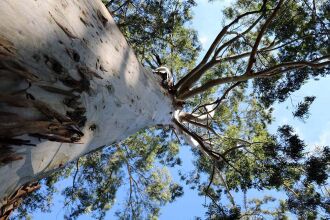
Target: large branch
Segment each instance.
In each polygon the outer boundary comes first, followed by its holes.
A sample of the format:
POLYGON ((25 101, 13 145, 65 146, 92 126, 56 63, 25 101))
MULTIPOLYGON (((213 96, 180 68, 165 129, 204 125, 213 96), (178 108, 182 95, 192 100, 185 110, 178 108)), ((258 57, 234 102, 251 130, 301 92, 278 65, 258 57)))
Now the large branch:
MULTIPOLYGON (((253 27, 260 21, 263 16, 262 14, 252 25, 243 32, 238 35, 225 43, 218 48, 214 53, 213 57, 208 63, 207 60, 204 63, 203 61, 193 70, 189 73, 187 75, 189 79, 184 83, 177 93, 179 95, 185 92, 204 75, 206 71, 210 69, 217 64, 219 64, 220 59, 217 59, 217 56, 220 52, 222 50, 230 45, 236 41, 247 33, 252 30, 253 27)), ((178 84, 178 86, 180 82, 179 80, 178 84)))
MULTIPOLYGON (((214 66, 224 62, 233 61, 234 61, 248 57, 250 57, 252 52, 253 51, 246 51, 248 52, 243 52, 240 54, 236 54, 234 55, 221 58, 217 58, 213 60, 212 60, 205 65, 204 66, 199 72, 201 73, 205 73, 206 71, 214 66)), ((314 34, 310 34, 299 38, 294 39, 280 45, 278 44, 281 42, 273 42, 269 45, 258 50, 257 50, 256 54, 262 53, 261 54, 270 52, 275 51, 286 46, 287 45, 294 43, 300 40, 304 39, 313 35, 314 34)), ((180 95, 179 93, 178 98, 182 99, 181 98, 182 94, 180 95)))
POLYGON ((288 71, 304 67, 310 67, 315 69, 320 68, 321 68, 330 64, 330 61, 326 61, 321 63, 317 63, 306 61, 300 61, 296 62, 288 62, 280 64, 277 65, 253 74, 245 74, 238 76, 234 76, 221 78, 213 80, 211 80, 207 82, 201 86, 191 90, 185 93, 180 96, 180 99, 186 99, 198 94, 202 93, 215 86, 216 86, 227 83, 236 82, 242 82, 255 78, 261 78, 270 77, 275 75, 282 74, 288 71))
POLYGON ((186 90, 195 82, 199 79, 198 75, 197 75, 200 71, 207 63, 212 54, 216 49, 218 45, 228 31, 229 28, 235 24, 241 19, 249 15, 259 13, 265 10, 267 0, 264 0, 262 6, 260 10, 251 11, 240 15, 229 24, 224 27, 219 33, 211 45, 206 54, 200 63, 176 84, 174 88, 176 90, 180 90, 184 92, 186 90))
MULTIPOLYGON (((215 65, 219 63, 219 59, 217 60, 216 58, 219 52, 224 48, 236 41, 245 34, 252 30, 255 26, 261 19, 263 16, 262 14, 252 25, 243 32, 227 42, 216 50, 213 58, 208 63, 207 61, 211 55, 210 50, 213 52, 220 41, 217 37, 211 46, 208 52, 200 64, 180 81, 177 85, 178 91, 177 90, 178 97, 182 99, 183 93, 189 92, 189 88, 201 78, 205 72, 211 68, 215 65), (214 47, 215 42, 218 44, 214 47)), ((249 54, 249 59, 248 64, 246 69, 246 73, 250 73, 251 70, 256 59, 255 58, 256 54, 258 51, 258 47, 265 32, 268 27, 273 19, 276 15, 280 8, 284 0, 280 0, 276 7, 266 21, 262 26, 257 36, 257 38, 253 46, 252 50, 249 54)), ((265 6, 266 0, 261 8, 258 12, 263 11, 265 6)), ((245 57, 248 54, 244 54, 245 57)), ((253 12, 256 13, 256 11, 253 12)), ((226 31, 227 32, 228 28, 226 31)), ((219 35, 220 35, 222 30, 219 35)))
MULTIPOLYGON (((251 56, 252 51, 247 51, 249 52, 243 52, 240 54, 238 54, 221 58, 217 58, 214 60, 212 60, 199 71, 202 73, 206 72, 206 71, 214 66, 224 62, 235 61, 241 59, 246 58, 251 56)), ((300 38, 297 38, 287 42, 280 45, 279 44, 278 46, 279 42, 273 42, 269 45, 258 50, 257 50, 256 54, 261 54, 270 52, 275 51, 286 46, 287 45, 291 44, 308 37, 312 35, 307 35, 300 38)), ((185 93, 181 93, 183 94, 179 94, 178 97, 180 99, 185 99, 185 93)))
POLYGON ((251 52, 246 70, 246 74, 249 74, 255 62, 256 61, 255 56, 257 52, 258 47, 263 36, 266 30, 270 24, 273 19, 276 15, 280 8, 283 2, 283 0, 280 0, 275 9, 270 16, 269 16, 264 24, 258 34, 251 52))

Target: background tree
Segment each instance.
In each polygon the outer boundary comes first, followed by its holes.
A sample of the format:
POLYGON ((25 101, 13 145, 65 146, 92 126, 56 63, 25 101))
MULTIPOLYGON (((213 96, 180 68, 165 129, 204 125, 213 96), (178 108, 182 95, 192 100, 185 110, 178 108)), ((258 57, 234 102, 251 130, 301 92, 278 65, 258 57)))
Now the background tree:
MULTIPOLYGON (((319 214, 328 214, 329 206, 327 199, 327 192, 322 192, 317 188, 326 184, 329 165, 329 149, 325 146, 318 155, 307 155, 304 150, 306 146, 289 125, 279 127, 277 135, 270 135, 266 129, 271 120, 271 105, 276 101, 283 101, 311 77, 325 76, 329 71, 329 16, 328 11, 329 3, 321 1, 317 3, 304 1, 238 1, 234 7, 225 10, 225 14, 231 21, 221 30, 202 60, 197 66, 184 73, 178 73, 178 81, 169 91, 180 105, 177 109, 171 126, 186 142, 195 147, 197 176, 183 175, 182 178, 210 199, 207 215, 208 219, 222 219, 247 218, 252 216, 269 215, 284 219, 287 209, 302 218, 314 218, 319 214), (287 193, 288 199, 280 203, 279 208, 273 212, 262 209, 261 205, 274 200, 266 196, 263 200, 245 201, 245 211, 233 200, 232 191, 245 193, 251 189, 280 189, 287 193), (210 178, 206 183, 201 177, 203 173, 209 174, 210 178), (221 203, 223 196, 228 197, 229 204, 221 203), (251 79, 254 83, 247 83, 251 79), (319 212, 314 211, 323 209, 319 212)), ((140 184, 146 183, 144 191, 149 198, 154 198, 158 195, 148 194, 151 186, 159 190, 163 196, 155 199, 159 202, 169 201, 171 189, 168 179, 164 172, 150 173, 152 181, 148 182, 139 179, 140 184)), ((100 199, 100 207, 90 207, 86 201, 92 201, 91 194, 82 184, 77 191, 65 190, 67 198, 74 197, 79 194, 79 204, 72 210, 70 218, 89 209, 105 210, 104 200, 100 199)), ((132 190, 129 195, 128 206, 131 212, 121 215, 135 218, 142 216, 132 190)), ((132 142, 115 150, 116 158, 120 158, 120 152, 128 152, 122 161, 129 161, 130 155, 134 154, 135 144, 132 142)), ((304 118, 313 98, 306 97, 305 102, 300 105, 294 115, 304 118)), ((132 175, 130 161, 126 165, 132 189, 138 184, 134 183, 137 178, 132 175)), ((117 170, 109 165, 99 168, 105 173, 117 170)), ((171 187, 173 196, 182 194, 179 187, 171 187)), ((157 214, 157 207, 149 203, 152 216, 157 214)), ((149 130, 149 135, 144 134, 142 139, 147 145, 148 135, 157 136, 157 131, 153 135, 149 130)), ((147 160, 152 151, 146 151, 149 153, 142 152, 143 162, 147 160)), ((131 3, 120 4, 120 11, 131 3)), ((155 151, 152 153, 161 155, 162 151, 155 151)), ((90 165, 93 169, 100 162, 90 165)), ((155 61, 161 60, 159 54, 155 61)), ((146 63, 152 66, 151 60, 146 63)), ((115 180, 108 183, 116 184, 115 180)), ((110 154, 107 158, 113 158, 110 154)), ((138 198, 144 198, 140 194, 138 198)))

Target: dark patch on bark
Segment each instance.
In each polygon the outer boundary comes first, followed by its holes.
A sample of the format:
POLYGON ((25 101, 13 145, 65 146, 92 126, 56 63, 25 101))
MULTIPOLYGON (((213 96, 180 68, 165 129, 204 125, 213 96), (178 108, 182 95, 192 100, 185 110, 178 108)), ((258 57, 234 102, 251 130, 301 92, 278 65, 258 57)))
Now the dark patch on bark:
POLYGON ((70 58, 76 62, 79 62, 80 60, 80 56, 77 51, 76 51, 73 49, 66 48, 66 50, 67 54, 71 57, 70 58))
POLYGON ((45 64, 56 73, 58 74, 62 74, 64 71, 64 69, 62 65, 58 60, 57 62, 57 59, 47 56, 49 55, 44 55, 45 60, 45 64))
POLYGON ((87 39, 83 38, 83 42, 87 45, 89 44, 89 41, 87 39))
POLYGON ((1 36, 0 37, 0 55, 9 56, 11 56, 16 54, 16 50, 13 43, 7 39, 1 36))
POLYGON ((100 10, 98 10, 97 13, 98 19, 100 20, 104 27, 105 27, 108 21, 108 19, 104 16, 100 10))
POLYGON ((26 98, 28 99, 35 100, 35 98, 31 93, 27 93, 26 91, 26 98))
POLYGON ((97 127, 97 125, 96 124, 92 124, 89 128, 91 131, 95 131, 97 127))
POLYGON ((80 140, 80 136, 64 137, 65 136, 53 135, 49 135, 45 134, 47 135, 41 134, 31 134, 30 136, 36 137, 40 139, 43 139, 56 142, 67 143, 74 143, 80 140))
POLYGON ((90 67, 84 66, 79 65, 78 67, 77 65, 78 72, 83 75, 90 79, 90 80, 94 77, 101 79, 104 79, 94 71, 89 68, 90 67))
POLYGON ((79 100, 81 98, 78 96, 72 96, 74 97, 65 98, 63 101, 64 104, 69 107, 73 109, 78 108, 81 103, 79 100))
POLYGON ((83 10, 81 11, 84 16, 87 17, 88 13, 85 11, 83 10))
POLYGON ((80 20, 87 28, 88 24, 82 17, 81 18, 80 16, 80 20))
POLYGON ((111 84, 107 84, 106 87, 109 93, 109 94, 113 94, 114 92, 114 88, 111 84))
POLYGON ((86 115, 85 117, 86 109, 82 107, 78 107, 73 110, 75 111, 67 111, 67 113, 66 113, 68 117, 80 127, 83 127, 85 124, 87 120, 86 115))
POLYGON ((80 81, 76 80, 70 76, 68 75, 65 76, 60 78, 60 81, 66 86, 71 88, 75 91, 82 92, 83 90, 82 86, 81 85, 80 81))
POLYGON ((28 140, 18 139, 12 138, 8 138, 4 137, 6 138, 0 138, 0 144, 3 145, 13 145, 20 146, 24 145, 29 146, 37 146, 34 144, 29 143, 32 141, 28 140))
POLYGON ((23 157, 18 155, 11 150, 7 150, 6 152, 1 152, 0 150, 1 154, 0 159, 0 164, 7 164, 11 162, 23 159, 23 157))
POLYGON ((39 54, 35 54, 31 57, 37 62, 38 62, 42 59, 41 58, 39 54))
POLYGON ((100 67, 99 67, 101 71, 105 72, 109 72, 105 69, 104 68, 101 64, 100 67))

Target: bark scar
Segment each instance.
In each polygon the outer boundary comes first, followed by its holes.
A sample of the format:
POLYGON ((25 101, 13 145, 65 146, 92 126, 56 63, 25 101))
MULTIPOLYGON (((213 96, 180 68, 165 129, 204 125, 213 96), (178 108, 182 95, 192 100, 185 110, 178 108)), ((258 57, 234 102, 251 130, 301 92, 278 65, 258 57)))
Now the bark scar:
POLYGON ((78 37, 73 34, 70 30, 55 19, 53 15, 49 12, 49 13, 51 17, 55 22, 62 30, 67 36, 74 39, 78 39, 78 37))

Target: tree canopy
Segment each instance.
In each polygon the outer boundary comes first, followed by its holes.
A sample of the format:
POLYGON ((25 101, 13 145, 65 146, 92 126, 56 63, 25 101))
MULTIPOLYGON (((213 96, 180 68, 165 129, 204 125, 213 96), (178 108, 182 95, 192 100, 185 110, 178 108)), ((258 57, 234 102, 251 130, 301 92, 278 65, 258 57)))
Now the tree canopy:
MULTIPOLYGON (((110 146, 79 159, 55 174, 41 181, 42 189, 26 197, 16 213, 16 217, 25 217, 37 209, 50 211, 57 182, 66 179, 73 182, 60 193, 65 197, 66 219, 74 219, 90 211, 95 218, 102 219, 115 202, 118 189, 123 185, 128 186, 125 205, 115 213, 119 219, 155 219, 159 216, 161 207, 183 195, 183 183, 207 198, 206 211, 202 219, 242 219, 270 217, 277 219, 288 219, 290 213, 302 219, 330 218, 330 197, 328 183, 329 178, 330 150, 329 146, 321 146, 319 151, 307 152, 307 146, 290 125, 282 125, 274 135, 267 130, 272 120, 272 106, 277 102, 283 102, 309 80, 323 77, 330 73, 330 1, 288 0, 239 0, 223 11, 226 23, 202 59, 197 63, 200 47, 196 32, 187 25, 192 19, 191 8, 197 4, 192 0, 165 0, 161 1, 123 0, 104 1, 119 27, 145 67, 153 69, 163 65, 168 66, 175 76, 175 84, 171 90, 182 110, 173 123, 183 132, 177 135, 173 126, 146 129, 120 143, 110 146), (195 158, 194 171, 190 173, 179 173, 182 182, 174 182, 166 168, 181 165, 180 146, 186 143, 192 145, 195 158), (283 192, 286 196, 276 203, 276 209, 267 209, 266 205, 276 200, 269 195, 261 199, 247 198, 248 190, 275 190, 283 192), (241 193, 244 203, 235 200, 233 193, 241 193), (190 138, 180 138, 181 134, 190 138)), ((307 121, 314 96, 307 96, 299 103, 293 113, 294 117, 307 121)))

